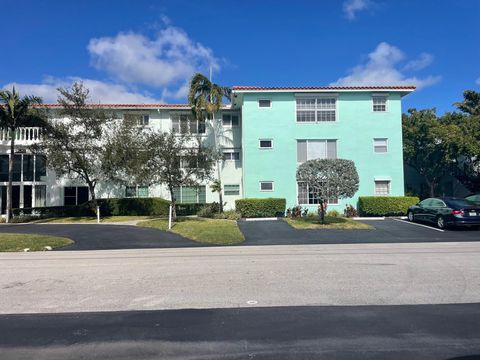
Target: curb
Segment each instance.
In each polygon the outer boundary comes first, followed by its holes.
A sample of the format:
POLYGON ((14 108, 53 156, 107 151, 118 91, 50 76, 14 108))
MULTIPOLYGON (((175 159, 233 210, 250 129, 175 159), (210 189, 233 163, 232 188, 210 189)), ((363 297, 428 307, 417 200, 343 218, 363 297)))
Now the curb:
POLYGON ((277 217, 270 217, 268 218, 246 218, 243 220, 248 221, 275 221, 280 219, 277 217))
POLYGON ((356 220, 366 221, 371 220, 385 220, 385 217, 354 217, 351 219, 356 220))

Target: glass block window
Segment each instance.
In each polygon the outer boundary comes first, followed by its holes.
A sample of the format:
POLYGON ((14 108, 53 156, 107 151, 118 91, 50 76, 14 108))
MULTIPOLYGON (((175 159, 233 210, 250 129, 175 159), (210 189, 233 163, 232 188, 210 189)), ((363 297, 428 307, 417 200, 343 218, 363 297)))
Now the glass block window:
POLYGON ((260 191, 273 191, 274 189, 274 183, 271 181, 263 181, 261 182, 260 183, 260 191))
POLYGON ((239 116, 237 115, 227 114, 223 114, 222 117, 222 122, 223 126, 230 126, 228 127, 234 126, 238 126, 239 124, 239 116))
MULTIPOLYGON (((307 183, 301 182, 297 182, 297 200, 299 205, 315 205, 320 203, 321 198, 319 192, 314 189, 309 187, 307 183)), ((338 204, 338 198, 334 197, 329 197, 327 200, 327 204, 338 204)))
POLYGON ((384 95, 374 95, 372 96, 373 110, 375 112, 386 112, 387 110, 387 104, 388 96, 384 95))
POLYGON ((240 185, 224 185, 224 195, 229 196, 239 195, 240 193, 240 185))
POLYGON ((174 189, 174 194, 177 203, 206 203, 206 186, 201 186, 196 187, 188 186, 183 186, 174 189))
POLYGON ((378 139, 374 139, 374 152, 379 153, 386 153, 388 150, 388 140, 385 138, 376 138, 378 139))
POLYGON ((125 197, 140 197, 145 198, 149 196, 149 190, 148 186, 126 186, 125 191, 125 197))
POLYGON ((138 186, 137 189, 137 197, 144 198, 148 197, 149 195, 149 188, 146 186, 138 186))
POLYGON ((336 97, 332 97, 304 98, 300 97, 296 99, 296 108, 297 122, 327 122, 336 121, 336 97))
POLYGON ((301 163, 308 160, 319 159, 337 159, 337 140, 297 140, 297 162, 301 163))
POLYGON ((375 195, 386 196, 390 195, 390 181, 385 180, 379 181, 376 180, 375 183, 375 195))

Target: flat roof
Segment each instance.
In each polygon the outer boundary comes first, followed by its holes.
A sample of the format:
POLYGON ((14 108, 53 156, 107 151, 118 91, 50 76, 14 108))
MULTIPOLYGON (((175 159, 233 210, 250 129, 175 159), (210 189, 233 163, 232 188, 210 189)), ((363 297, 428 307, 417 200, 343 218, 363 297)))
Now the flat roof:
POLYGON ((343 91, 392 91, 411 92, 415 90, 417 86, 411 85, 394 85, 390 86, 317 86, 295 87, 291 86, 283 87, 247 86, 233 86, 232 90, 235 92, 312 92, 316 91, 320 92, 343 91))

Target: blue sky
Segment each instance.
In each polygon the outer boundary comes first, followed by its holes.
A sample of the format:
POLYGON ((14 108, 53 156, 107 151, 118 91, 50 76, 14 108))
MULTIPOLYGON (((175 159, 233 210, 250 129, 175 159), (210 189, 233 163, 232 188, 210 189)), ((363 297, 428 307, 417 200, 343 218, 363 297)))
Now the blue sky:
POLYGON ((137 0, 133 1, 56 1, 40 0, 32 1, 2 0, 2 24, 3 32, 0 62, 0 87, 10 87, 15 83, 23 93, 34 93, 43 97, 45 102, 55 102, 55 89, 81 79, 90 88, 94 100, 105 102, 162 102, 183 103, 188 80, 194 71, 207 73, 211 64, 214 69, 214 81, 224 85, 309 86, 334 84, 347 85, 417 85, 419 90, 405 98, 403 109, 436 107, 439 113, 453 110, 452 103, 461 100, 463 89, 480 90, 480 48, 479 44, 480 0, 431 1, 377 0, 285 1, 281 0, 205 1, 184 0, 156 1, 137 0))

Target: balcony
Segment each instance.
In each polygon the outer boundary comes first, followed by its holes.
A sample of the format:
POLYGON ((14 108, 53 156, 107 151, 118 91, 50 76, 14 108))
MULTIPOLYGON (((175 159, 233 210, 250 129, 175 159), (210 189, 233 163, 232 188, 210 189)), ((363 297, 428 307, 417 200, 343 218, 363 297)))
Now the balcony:
MULTIPOLYGON (((19 145, 30 145, 43 139, 43 133, 42 128, 38 127, 23 127, 17 129, 14 135, 15 137, 15 143, 19 145)), ((11 139, 9 130, 2 128, 0 131, 0 144, 5 145, 9 144, 11 139)))

